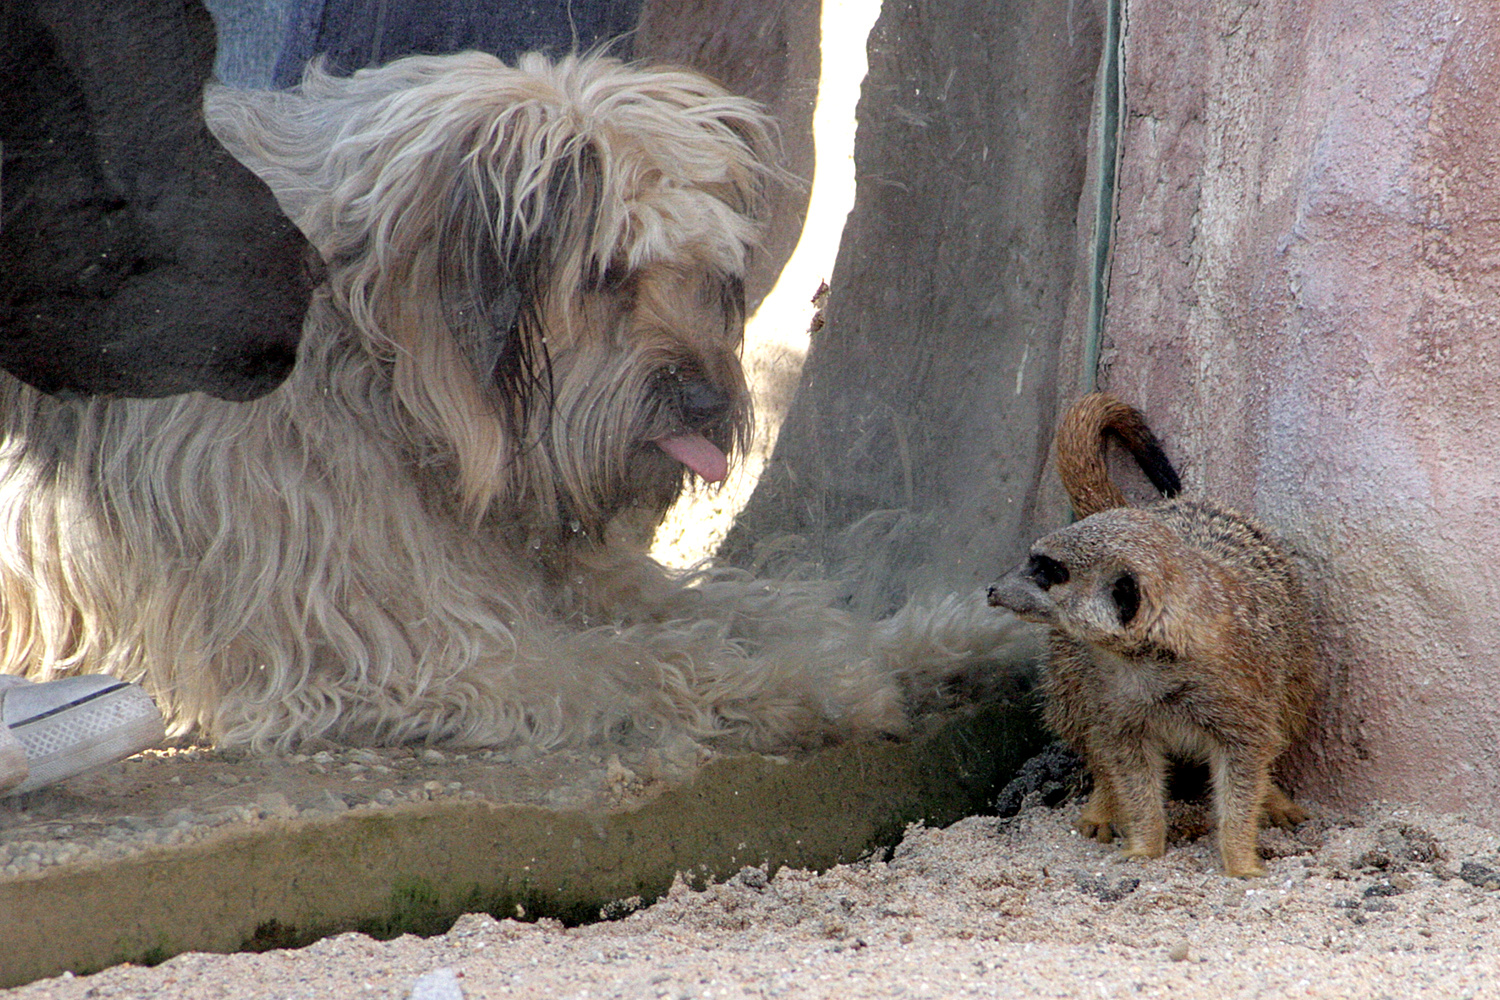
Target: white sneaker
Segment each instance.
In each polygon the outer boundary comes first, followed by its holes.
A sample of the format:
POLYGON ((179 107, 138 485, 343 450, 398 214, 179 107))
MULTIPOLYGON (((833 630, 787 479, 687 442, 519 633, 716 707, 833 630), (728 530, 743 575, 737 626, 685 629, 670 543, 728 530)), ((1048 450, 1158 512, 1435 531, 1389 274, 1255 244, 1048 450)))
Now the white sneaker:
POLYGON ((29 777, 29 765, 24 748, 6 726, 0 724, 0 796, 5 794, 29 777))
POLYGON ((162 716, 149 695, 138 686, 107 676, 89 675, 36 683, 11 675, 0 675, 0 788, 0 794, 18 794, 39 788, 124 758, 161 742, 165 736, 162 716), (4 766, 6 738, 20 745, 29 774, 7 789, 4 766))

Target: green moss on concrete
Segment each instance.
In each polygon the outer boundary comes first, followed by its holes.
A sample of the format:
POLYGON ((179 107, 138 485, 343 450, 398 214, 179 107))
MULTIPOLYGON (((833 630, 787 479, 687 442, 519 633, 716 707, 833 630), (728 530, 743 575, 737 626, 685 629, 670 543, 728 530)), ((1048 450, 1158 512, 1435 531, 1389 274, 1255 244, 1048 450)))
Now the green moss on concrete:
POLYGON ((990 807, 997 790, 1044 741, 1031 705, 1020 701, 994 704, 939 722, 909 741, 846 745, 791 759, 748 754, 716 759, 682 784, 635 808, 606 811, 481 802, 441 803, 350 813, 325 821, 259 824, 201 842, 99 865, 58 868, 36 878, 0 885, 0 912, 10 917, 0 987, 66 971, 87 972, 121 961, 157 961, 186 950, 225 951, 299 946, 330 933, 356 929, 378 937, 440 933, 465 912, 487 912, 497 917, 553 917, 571 925, 598 919, 614 901, 637 897, 645 904, 665 894, 678 872, 695 884, 723 880, 745 866, 825 869, 894 845, 913 821, 939 826, 990 807))

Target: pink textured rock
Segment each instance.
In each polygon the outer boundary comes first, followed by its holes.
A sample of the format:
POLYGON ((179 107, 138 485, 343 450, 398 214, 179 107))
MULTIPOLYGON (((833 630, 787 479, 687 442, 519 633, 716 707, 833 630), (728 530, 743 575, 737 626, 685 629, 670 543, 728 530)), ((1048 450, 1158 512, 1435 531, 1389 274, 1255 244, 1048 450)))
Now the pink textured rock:
POLYGON ((1316 798, 1353 803, 1379 797, 1416 799, 1442 808, 1483 810, 1500 802, 1500 758, 1493 753, 1500 716, 1500 594, 1495 571, 1500 552, 1497 374, 1500 370, 1500 142, 1494 94, 1500 90, 1500 8, 1483 0, 1391 5, 1372 0, 1248 6, 1229 0, 1148 0, 1130 5, 1124 137, 1103 385, 1144 408, 1191 487, 1255 512, 1293 542, 1307 559, 1306 580, 1322 607, 1327 696, 1298 766, 1301 789, 1316 798))

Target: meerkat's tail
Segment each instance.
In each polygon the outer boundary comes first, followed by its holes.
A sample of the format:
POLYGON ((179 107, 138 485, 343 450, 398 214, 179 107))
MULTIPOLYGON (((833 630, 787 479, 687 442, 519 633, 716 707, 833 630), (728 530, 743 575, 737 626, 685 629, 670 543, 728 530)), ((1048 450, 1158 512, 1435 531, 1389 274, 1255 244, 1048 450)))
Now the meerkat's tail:
POLYGON ((1059 474, 1079 519, 1104 510, 1130 505, 1128 499, 1110 479, 1106 459, 1108 441, 1111 436, 1130 453, 1154 487, 1169 498, 1181 492, 1181 480, 1140 412, 1109 393, 1093 393, 1083 397, 1069 407, 1060 420, 1056 436, 1056 449, 1059 474))

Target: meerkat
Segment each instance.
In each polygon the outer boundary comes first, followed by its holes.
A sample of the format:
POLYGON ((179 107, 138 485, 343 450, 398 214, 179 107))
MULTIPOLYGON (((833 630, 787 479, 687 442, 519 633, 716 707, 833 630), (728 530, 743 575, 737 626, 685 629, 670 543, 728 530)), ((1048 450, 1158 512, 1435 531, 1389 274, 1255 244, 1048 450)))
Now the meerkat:
POLYGON ((1049 659, 1041 674, 1047 724, 1085 760, 1095 787, 1078 823, 1079 832, 1107 844, 1121 832, 1125 857, 1161 857, 1166 847, 1165 785, 1169 758, 1209 764, 1220 852, 1226 874, 1239 877, 1263 875, 1256 841, 1262 820, 1290 827, 1308 817, 1271 779, 1272 764, 1304 727, 1313 695, 1313 646, 1306 598, 1287 554, 1263 527, 1249 517, 1206 500, 1172 499, 1181 490, 1179 478, 1140 412, 1107 393, 1088 394, 1067 410, 1058 427, 1056 449, 1060 477, 1080 520, 1035 542, 1027 559, 989 588, 989 603, 1052 627, 1049 659), (1166 500, 1132 508, 1109 476, 1105 455, 1111 437, 1124 446, 1166 500))

